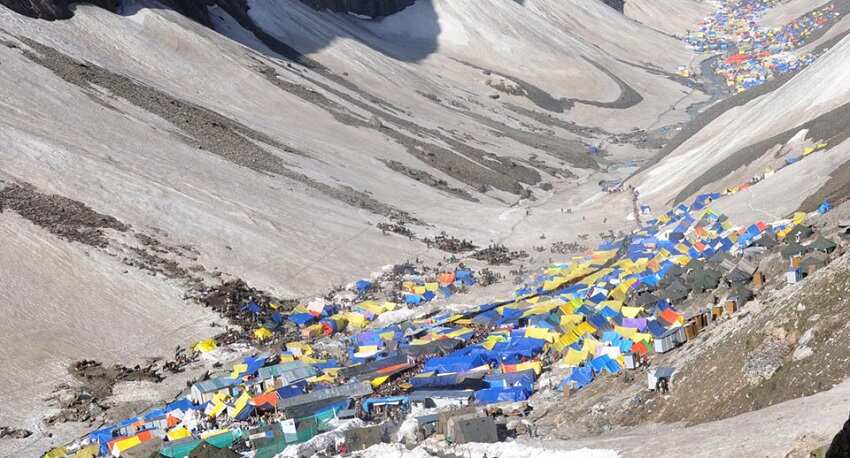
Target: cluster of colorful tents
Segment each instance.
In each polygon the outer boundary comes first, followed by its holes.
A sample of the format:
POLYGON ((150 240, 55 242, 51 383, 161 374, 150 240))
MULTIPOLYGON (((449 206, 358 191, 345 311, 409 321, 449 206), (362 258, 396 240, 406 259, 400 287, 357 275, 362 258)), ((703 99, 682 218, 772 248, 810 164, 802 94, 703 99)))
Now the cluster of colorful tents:
MULTIPOLYGON (((552 363, 571 369, 559 387, 580 389, 605 374, 615 374, 627 368, 626 358, 647 359, 653 352, 666 352, 673 347, 657 344, 670 339, 678 345, 687 318, 674 305, 691 291, 716 287, 721 275, 701 266, 722 255, 739 253, 768 236, 775 240, 791 236, 808 218, 803 212, 788 220, 737 227, 707 206, 720 194, 702 194, 690 206, 682 204, 643 224, 642 229, 621 240, 605 240, 596 250, 549 267, 528 279, 509 300, 479 305, 461 313, 443 312, 391 326, 373 327, 371 319, 397 305, 364 301, 347 310, 319 302, 296 309, 286 317, 306 330, 330 320, 346 321, 348 326, 334 325, 333 333, 347 331, 345 361, 320 357, 309 341, 318 335, 307 331, 302 342, 288 342, 282 352, 245 358, 226 375, 194 384, 187 397, 95 431, 74 446, 53 450, 51 457, 70 456, 82 449, 97 455, 125 456, 133 450, 155 445, 162 456, 183 457, 200 447, 229 447, 237 443, 252 442, 255 456, 272 456, 288 444, 304 441, 323 430, 340 412, 352 409, 353 399, 362 399, 362 408, 431 398, 483 404, 528 400, 543 369, 552 363), (373 391, 414 369, 424 356, 420 369, 388 397, 372 396, 373 391), (249 427, 245 421, 271 411, 274 421, 249 427), (687 275, 691 284, 681 286, 687 275)), ((215 348, 215 341, 201 341, 196 347, 207 352, 215 348)), ((439 284, 458 280, 457 274, 437 280, 439 284)), ((417 284, 404 286, 416 293, 417 284)))
POLYGON ((715 72, 726 80, 728 86, 737 92, 741 92, 764 83, 775 76, 797 71, 813 62, 815 57, 810 54, 798 56, 790 52, 806 44, 806 40, 813 32, 826 26, 839 15, 831 3, 796 19, 781 27, 773 28, 760 27, 757 22, 760 15, 778 3, 772 0, 728 0, 713 14, 701 22, 697 31, 689 34, 685 41, 697 52, 719 51, 732 53, 716 65, 715 72))

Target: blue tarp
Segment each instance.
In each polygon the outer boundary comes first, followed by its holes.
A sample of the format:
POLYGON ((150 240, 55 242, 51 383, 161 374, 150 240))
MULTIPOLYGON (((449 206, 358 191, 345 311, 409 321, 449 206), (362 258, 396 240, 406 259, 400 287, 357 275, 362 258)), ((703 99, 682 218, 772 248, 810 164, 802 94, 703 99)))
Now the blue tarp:
POLYGON ((261 310, 260 306, 254 302, 250 302, 241 309, 242 312, 246 312, 246 311, 253 314, 259 314, 261 310))
POLYGON ((404 295, 404 299, 405 303, 412 305, 416 305, 420 304, 423 300, 423 297, 415 294, 413 294, 408 293, 404 295))
POLYGON ((355 285, 356 288, 358 293, 361 294, 365 292, 370 288, 372 287, 372 283, 370 281, 361 279, 356 282, 355 285))
POLYGON ((493 388, 475 391, 475 400, 480 404, 486 404, 502 402, 514 402, 526 400, 530 394, 525 388, 517 387, 513 387, 509 388, 493 388))
POLYGON ((647 328, 651 334, 655 337, 659 337, 663 335, 667 332, 667 329, 663 326, 656 320, 649 320, 647 323, 647 328))
POLYGON ((475 284, 475 279, 473 274, 471 270, 467 269, 460 269, 455 271, 455 282, 461 282, 462 284, 471 285, 475 284))
POLYGON ((570 384, 574 385, 576 389, 580 389, 590 384, 594 379, 592 368, 588 366, 578 367, 574 368, 569 376, 565 377, 559 386, 559 389, 563 391, 570 384))
POLYGON ((440 373, 453 372, 463 372, 482 365, 486 363, 485 358, 479 354, 472 355, 436 357, 428 360, 424 363, 423 372, 436 371, 440 373))
POLYGON ((298 314, 293 314, 289 316, 288 320, 294 323, 300 327, 302 327, 315 321, 316 319, 314 316, 308 313, 296 313, 298 314))
POLYGON ((607 355, 602 355, 597 357, 590 361, 590 366, 595 373, 601 373, 603 370, 607 370, 610 374, 615 374, 621 371, 621 368, 617 362, 613 360, 607 355))

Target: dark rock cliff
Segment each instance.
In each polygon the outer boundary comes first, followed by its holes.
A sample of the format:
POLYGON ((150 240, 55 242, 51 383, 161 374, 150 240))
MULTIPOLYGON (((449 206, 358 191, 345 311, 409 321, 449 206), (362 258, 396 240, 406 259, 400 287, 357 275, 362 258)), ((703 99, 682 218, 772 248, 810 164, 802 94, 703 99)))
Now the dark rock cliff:
MULTIPOLYGON (((1 4, 19 13, 30 17, 48 20, 67 19, 73 15, 68 5, 73 2, 94 4, 112 11, 117 11, 120 0, 0 0, 1 4)), ((413 4, 416 0, 300 0, 314 9, 321 10, 326 9, 337 12, 349 12, 374 17, 387 16, 395 13, 413 4)), ((210 21, 207 6, 217 4, 243 23, 247 16, 247 0, 161 0, 167 5, 200 23, 210 26, 210 21)))
MULTIPOLYGON (((21 14, 31 17, 49 20, 66 19, 72 16, 69 5, 77 0, 0 0, 1 4, 21 14)), ((82 1, 82 3, 89 3, 97 5, 115 12, 119 0, 92 0, 90 1, 82 1)))
POLYGON ((326 9, 337 12, 347 12, 374 17, 388 16, 414 4, 415 0, 300 0, 315 9, 326 9))
POLYGON ((618 11, 621 13, 625 12, 624 11, 625 0, 602 0, 605 4, 618 11))

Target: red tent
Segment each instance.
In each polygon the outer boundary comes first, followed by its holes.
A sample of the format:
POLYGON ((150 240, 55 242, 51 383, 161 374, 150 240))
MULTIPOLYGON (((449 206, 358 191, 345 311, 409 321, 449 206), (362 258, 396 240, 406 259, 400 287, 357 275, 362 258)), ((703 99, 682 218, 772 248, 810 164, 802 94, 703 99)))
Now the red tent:
POLYGON ((727 58, 725 62, 728 64, 739 64, 745 62, 750 59, 748 55, 739 53, 731 56, 727 58))
POLYGON ((634 344, 631 348, 631 352, 636 353, 642 356, 646 355, 648 353, 648 349, 647 348, 642 341, 634 344))

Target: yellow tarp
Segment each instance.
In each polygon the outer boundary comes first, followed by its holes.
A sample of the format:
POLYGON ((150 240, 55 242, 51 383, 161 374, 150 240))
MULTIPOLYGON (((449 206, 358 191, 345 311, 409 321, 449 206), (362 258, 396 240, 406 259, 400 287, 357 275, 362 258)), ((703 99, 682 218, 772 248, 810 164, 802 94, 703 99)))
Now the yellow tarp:
POLYGON ((517 364, 515 367, 517 372, 520 372, 531 369, 534 370, 535 374, 540 375, 542 368, 540 361, 528 361, 523 363, 517 364))
POLYGON ((211 430, 204 432, 200 435, 201 439, 205 439, 223 434, 224 434, 230 431, 230 429, 214 429, 216 430, 211 430))
POLYGON ((597 349, 601 344, 594 338, 588 335, 582 342, 582 350, 590 354, 590 355, 594 355, 597 353, 597 349))
POLYGON ((575 333, 580 336, 587 334, 592 334, 596 332, 596 328, 591 325, 590 323, 586 322, 581 322, 575 329, 575 333))
POLYGON ((606 307, 616 311, 620 311, 623 306, 623 302, 622 301, 612 300, 607 300, 609 301, 604 301, 602 302, 598 305, 599 309, 606 307))
POLYGON ((261 327, 254 330, 254 337, 259 340, 265 340, 271 337, 272 337, 273 333, 268 329, 264 327, 261 327))
POLYGON ((142 443, 141 439, 136 436, 132 436, 125 439, 119 440, 113 443, 112 448, 114 454, 116 449, 119 452, 123 452, 134 447, 139 445, 142 443))
POLYGON ((344 315, 348 321, 350 326, 354 328, 360 329, 365 327, 368 323, 365 317, 359 313, 355 312, 349 312, 344 315))
POLYGON ((250 400, 251 396, 247 390, 246 390, 239 396, 234 404, 233 408, 231 411, 231 418, 235 418, 246 406, 250 400))
POLYGON ((389 379, 389 376, 382 376, 371 380, 371 385, 373 389, 375 389, 379 387, 389 379))
POLYGON ((167 433, 167 437, 170 441, 174 441, 182 439, 191 436, 190 431, 186 427, 182 426, 177 426, 167 433))
POLYGON ((629 318, 637 318, 644 308, 641 307, 623 306, 620 311, 624 317, 629 318))
POLYGON ((614 328, 615 332, 624 337, 631 339, 637 331, 635 328, 631 328, 623 327, 615 325, 614 328))
POLYGON ((216 349, 217 345, 213 337, 208 339, 202 340, 196 344, 193 348, 193 350, 198 351, 202 353, 207 353, 216 349))
POLYGON ((544 340, 550 343, 553 343, 557 337, 557 334, 545 328, 527 327, 525 333, 525 337, 539 339, 544 340))
POLYGON ((288 342, 286 345, 287 350, 292 353, 296 355, 304 355, 308 356, 313 354, 314 352, 312 348, 309 344, 302 342, 288 342))
POLYGON ((424 295, 426 291, 427 291, 425 286, 416 286, 413 288, 413 292, 418 295, 424 295))
POLYGON ((426 291, 437 292, 439 288, 439 283, 435 282, 430 282, 425 284, 425 287, 426 291))
POLYGON ((359 358, 365 358, 371 356, 379 352, 379 347, 374 345, 368 346, 362 346, 358 347, 358 351, 353 355, 359 358))
MULTIPOLYGON (((68 454, 66 447, 62 446, 63 447, 58 447, 51 450, 44 454, 43 458, 60 458, 64 457, 68 454)), ((99 456, 99 447, 95 449, 95 453, 89 456, 99 456)))
POLYGON ((462 336, 475 331, 474 330, 470 328, 461 328, 444 335, 447 337, 451 338, 455 338, 460 337, 462 336))
POLYGON ((571 366, 578 366, 588 360, 589 356, 589 353, 585 351, 578 351, 572 348, 570 348, 566 355, 563 359, 564 364, 571 366))
MULTIPOLYGON (((87 446, 80 449, 74 454, 74 458, 90 458, 99 456, 99 444, 95 443, 87 446)), ((45 458, 49 458, 49 455, 45 455, 45 458)))
POLYGON ((652 342, 653 338, 652 334, 636 332, 631 338, 635 343, 643 341, 646 345, 652 342))
POLYGON ((239 364, 235 364, 232 371, 229 377, 234 379, 237 378, 242 374, 248 370, 248 368, 247 364, 241 363, 239 364))
POLYGON ((575 334, 571 329, 562 335, 553 343, 553 346, 557 352, 563 352, 567 347, 580 340, 580 337, 575 334))

